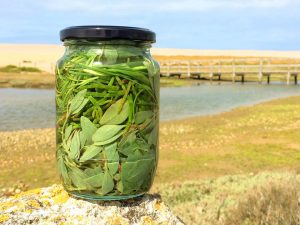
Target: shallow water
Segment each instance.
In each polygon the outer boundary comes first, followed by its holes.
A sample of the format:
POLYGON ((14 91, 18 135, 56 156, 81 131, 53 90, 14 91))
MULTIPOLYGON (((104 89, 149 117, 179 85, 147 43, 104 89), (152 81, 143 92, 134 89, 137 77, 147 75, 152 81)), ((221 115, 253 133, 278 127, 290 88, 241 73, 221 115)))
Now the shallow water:
POLYGON ((161 88, 161 119, 164 120, 177 119, 194 116, 203 115, 215 114, 233 109, 240 106, 250 105, 274 99, 297 95, 300 95, 300 85, 268 85, 246 84, 242 85, 236 84, 223 84, 221 85, 208 85, 173 88, 161 88))
MULTIPOLYGON (((273 99, 296 95, 300 95, 300 86, 270 85, 265 85, 247 84, 241 85, 237 84, 233 85, 229 84, 215 85, 210 85, 207 84, 198 86, 161 88, 161 103, 160 114, 161 120, 168 120, 184 118, 192 116, 214 114, 229 110, 233 108, 245 105, 249 105, 273 99)), ((0 130, 15 130, 33 128, 55 127, 55 111, 54 90, 26 89, 20 89, 8 88, 6 89, 0 89, 0 130)))

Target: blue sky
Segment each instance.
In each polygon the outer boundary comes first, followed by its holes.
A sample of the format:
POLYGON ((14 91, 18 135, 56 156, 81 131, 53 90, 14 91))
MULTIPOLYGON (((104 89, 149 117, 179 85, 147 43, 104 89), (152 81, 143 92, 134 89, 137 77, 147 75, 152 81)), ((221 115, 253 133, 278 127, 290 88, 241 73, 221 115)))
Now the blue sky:
POLYGON ((92 24, 138 26, 151 29, 157 33, 157 40, 156 47, 169 48, 216 49, 246 49, 269 50, 300 50, 300 0, 171 0, 125 0, 121 1, 113 0, 27 0, 0 0, 1 4, 0 13, 0 43, 59 43, 59 30, 65 27, 73 25, 87 25, 92 24))

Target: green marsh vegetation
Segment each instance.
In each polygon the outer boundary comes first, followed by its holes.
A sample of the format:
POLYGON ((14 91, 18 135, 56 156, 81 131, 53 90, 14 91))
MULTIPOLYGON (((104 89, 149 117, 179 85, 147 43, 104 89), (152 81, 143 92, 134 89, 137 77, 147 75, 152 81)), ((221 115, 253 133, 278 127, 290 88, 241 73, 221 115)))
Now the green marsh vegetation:
MULTIPOLYGON (((265 215, 263 210, 260 214, 253 214, 246 218, 245 206, 251 202, 249 209, 257 207, 262 208, 271 199, 281 202, 287 202, 286 207, 282 207, 283 203, 272 211, 288 221, 292 221, 291 214, 285 211, 289 206, 290 211, 297 212, 298 208, 295 204, 297 197, 293 194, 284 193, 298 189, 300 162, 300 135, 299 131, 300 125, 300 97, 290 97, 247 107, 243 107, 217 115, 200 117, 160 123, 160 155, 157 173, 154 183, 153 192, 158 191, 175 212, 181 218, 188 224, 235 224, 229 220, 231 214, 236 216, 239 221, 250 221, 254 224, 265 215), (261 195, 256 195, 258 189, 261 195), (274 193, 278 193, 275 197, 274 193)), ((0 155, 2 162, 0 166, 0 183, 2 188, 14 186, 18 180, 26 181, 30 188, 45 186, 60 181, 56 172, 55 153, 55 134, 54 129, 39 129, 30 131, 1 132, 0 155)), ((273 213, 270 221, 275 221, 277 217, 273 213)))
POLYGON ((39 68, 35 67, 28 67, 24 66, 20 67, 13 65, 6 65, 8 66, 0 67, 0 72, 13 73, 30 72, 42 72, 39 68))
POLYGON ((163 87, 180 87, 185 86, 198 85, 199 83, 199 81, 198 80, 190 79, 181 79, 169 77, 161 77, 160 80, 160 86, 163 87))
POLYGON ((55 83, 55 76, 52 74, 43 71, 39 68, 35 67, 23 66, 21 67, 13 65, 9 65, 1 67, 0 68, 0 88, 11 88, 9 87, 18 88, 53 88, 55 83))

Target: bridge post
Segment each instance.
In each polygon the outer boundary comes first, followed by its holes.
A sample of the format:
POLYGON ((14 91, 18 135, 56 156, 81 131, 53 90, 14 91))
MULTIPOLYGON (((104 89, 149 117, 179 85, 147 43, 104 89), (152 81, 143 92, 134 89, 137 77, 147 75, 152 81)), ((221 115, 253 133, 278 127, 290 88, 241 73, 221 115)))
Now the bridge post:
POLYGON ((212 63, 210 66, 210 78, 209 76, 210 80, 210 83, 212 83, 213 77, 213 69, 214 65, 212 63))
POLYGON ((232 63, 232 82, 235 83, 236 77, 236 70, 235 65, 235 61, 233 58, 232 63))
POLYGON ((260 57, 259 67, 259 71, 258 78, 260 85, 262 83, 263 71, 263 61, 260 57))
POLYGON ((288 68, 287 81, 287 85, 291 84, 290 83, 290 79, 292 74, 291 72, 291 68, 290 63, 291 65, 291 59, 289 59, 288 62, 288 68))
POLYGON ((291 84, 290 83, 290 78, 291 74, 289 70, 288 72, 287 75, 287 85, 291 84))
POLYGON ((294 81, 296 86, 298 84, 298 80, 299 70, 297 73, 297 66, 296 68, 297 63, 297 59, 294 59, 294 64, 293 62, 294 66, 294 70, 295 76, 294 81))
POLYGON ((167 75, 170 76, 170 61, 167 61, 167 75))
POLYGON ((294 84, 297 85, 298 81, 298 73, 291 73, 291 76, 294 77, 294 84))
POLYGON ((267 84, 270 84, 270 76, 272 75, 268 74, 267 77, 267 84))
POLYGON ((187 63, 187 75, 189 79, 191 76, 191 64, 189 60, 187 63))

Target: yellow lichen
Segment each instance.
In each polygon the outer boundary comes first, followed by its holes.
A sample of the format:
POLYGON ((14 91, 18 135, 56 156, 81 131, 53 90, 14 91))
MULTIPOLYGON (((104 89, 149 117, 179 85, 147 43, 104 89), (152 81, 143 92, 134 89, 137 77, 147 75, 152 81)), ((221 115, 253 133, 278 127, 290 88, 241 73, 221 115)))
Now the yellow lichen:
POLYGON ((161 201, 156 201, 154 204, 154 209, 156 210, 160 210, 161 208, 161 201))
POLYGON ((59 225, 73 225, 75 223, 71 222, 60 222, 59 225))
POLYGON ((2 214, 4 215, 0 215, 0 224, 6 221, 10 218, 8 214, 2 214))
POLYGON ((58 185, 57 185, 53 187, 51 191, 51 197, 55 197, 56 196, 62 192, 65 192, 62 186, 58 185))
POLYGON ((33 208, 37 209, 41 207, 40 203, 36 200, 30 199, 32 200, 28 200, 26 203, 26 205, 32 208, 33 208))
POLYGON ((31 212, 32 214, 32 210, 31 209, 27 209, 26 211, 25 209, 25 212, 30 214, 31 212))
POLYGON ((47 207, 51 206, 51 205, 50 201, 46 200, 42 200, 43 205, 47 206, 47 207))
POLYGON ((78 221, 82 221, 84 219, 83 216, 78 215, 77 217, 76 215, 76 220, 78 221))
POLYGON ((144 216, 143 218, 142 216, 142 223, 140 224, 145 225, 156 225, 156 222, 152 220, 152 218, 148 216, 144 216))
MULTIPOLYGON (((16 202, 11 201, 10 203, 9 201, 7 205, 7 202, 5 206, 7 207, 3 207, 1 208, 5 208, 2 210, 8 210, 6 211, 14 212, 23 211, 25 209, 24 204, 24 202, 18 201, 14 201, 16 202)), ((3 202, 2 205, 3 206, 3 202)))
POLYGON ((11 201, 9 201, 1 203, 0 207, 0 211, 2 211, 6 210, 11 207, 15 205, 15 203, 11 201))
POLYGON ((129 225, 129 224, 126 220, 126 219, 119 215, 115 215, 109 218, 108 219, 107 221, 109 225, 129 225))
POLYGON ((35 189, 33 189, 25 192, 21 192, 21 193, 15 195, 13 198, 17 199, 22 197, 29 196, 35 196, 40 194, 41 193, 41 189, 39 188, 35 189))
POLYGON ((53 196, 54 203, 57 204, 61 204, 66 202, 69 198, 69 196, 67 192, 63 190, 62 190, 59 192, 55 194, 57 195, 53 196))

